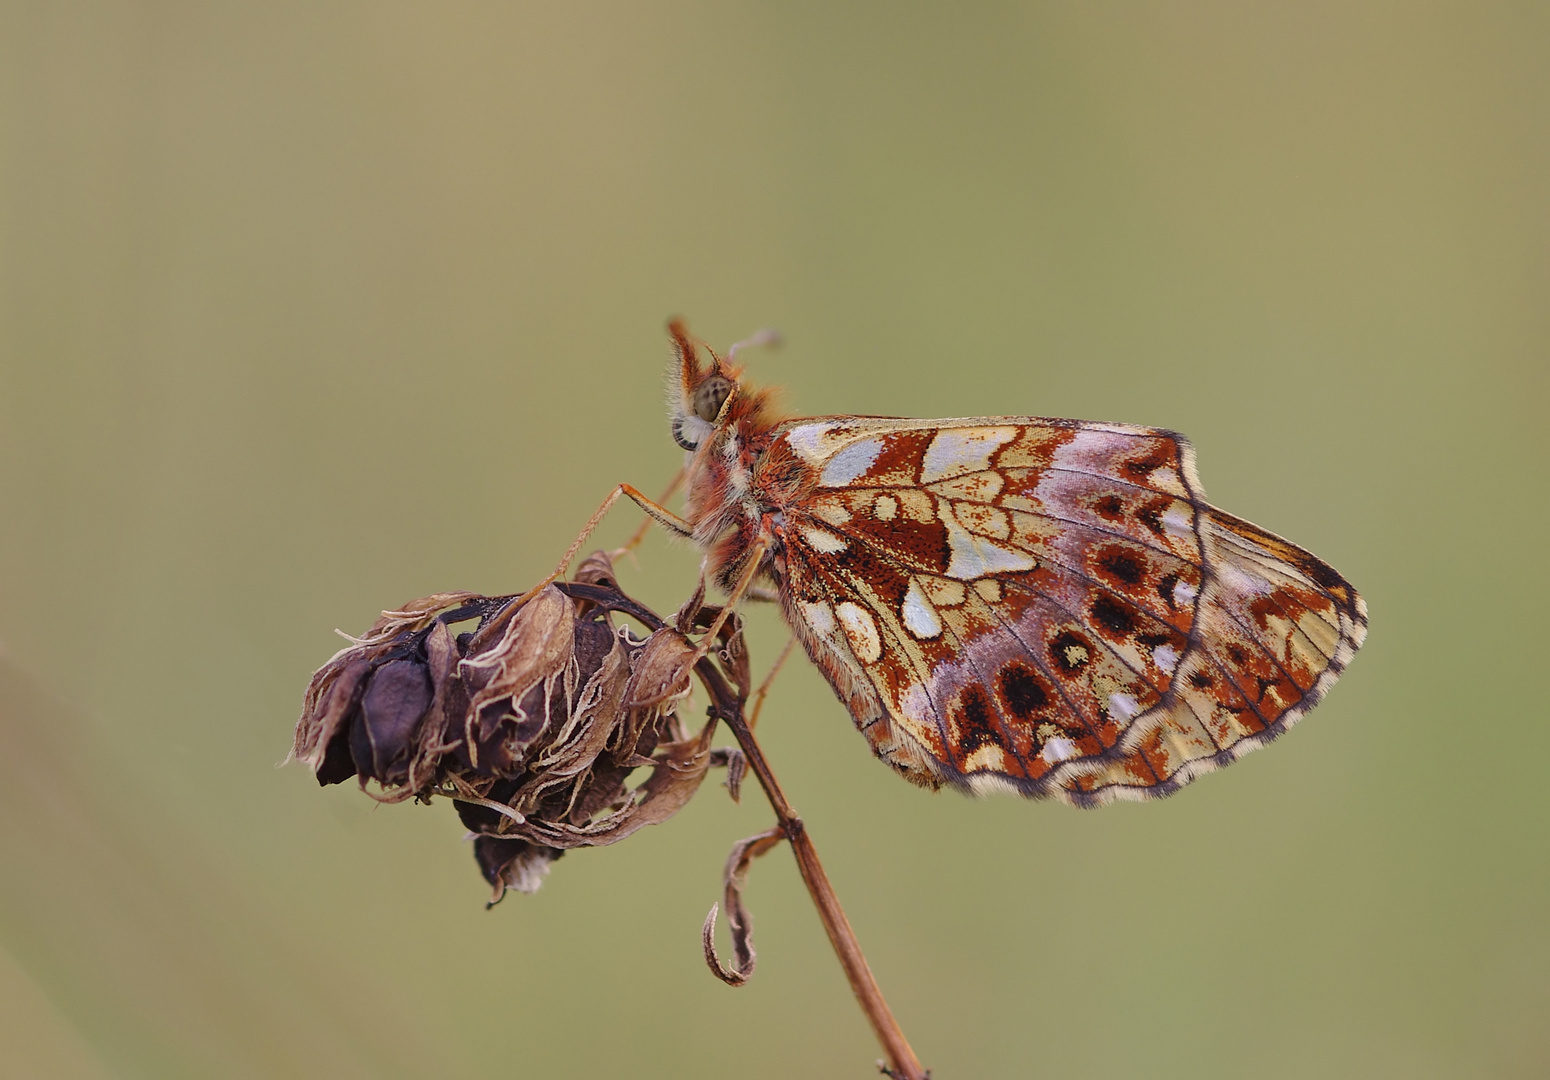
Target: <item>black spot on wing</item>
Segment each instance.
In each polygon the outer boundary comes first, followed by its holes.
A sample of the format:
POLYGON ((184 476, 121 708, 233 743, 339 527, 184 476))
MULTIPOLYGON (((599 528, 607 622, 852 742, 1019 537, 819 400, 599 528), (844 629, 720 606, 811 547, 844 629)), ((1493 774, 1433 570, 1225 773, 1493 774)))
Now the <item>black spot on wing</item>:
POLYGON ((1035 672, 1023 664, 1013 662, 1005 665, 999 673, 1001 691, 1010 711, 1019 719, 1028 720, 1051 703, 1050 695, 1035 672))
POLYGON ((965 760, 983 746, 1002 746, 1000 733, 994 719, 993 707, 984 689, 977 684, 971 684, 962 691, 959 699, 960 710, 955 718, 955 726, 957 730, 957 750, 965 760))
POLYGON ((1093 600, 1090 610, 1094 620, 1112 637, 1124 637, 1134 632, 1136 625, 1135 613, 1111 595, 1102 594, 1093 600))
POLYGON ((1100 569, 1117 581, 1129 586, 1135 586, 1143 580, 1146 574, 1146 565, 1133 553, 1121 547, 1112 547, 1104 550, 1099 556, 1097 561, 1100 569))

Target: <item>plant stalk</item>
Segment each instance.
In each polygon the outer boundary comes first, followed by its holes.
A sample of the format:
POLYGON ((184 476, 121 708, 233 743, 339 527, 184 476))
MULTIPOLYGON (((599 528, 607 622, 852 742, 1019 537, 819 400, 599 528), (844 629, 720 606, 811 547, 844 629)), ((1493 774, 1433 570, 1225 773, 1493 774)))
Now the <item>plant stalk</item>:
POLYGON ((752 731, 744 720, 739 703, 716 671, 717 695, 718 714, 734 734, 764 792, 790 844, 801 875, 854 994, 887 1057, 890 1074, 901 1080, 929 1080, 929 1073, 921 1065, 886 1002, 820 860, 804 822, 788 802, 752 731))

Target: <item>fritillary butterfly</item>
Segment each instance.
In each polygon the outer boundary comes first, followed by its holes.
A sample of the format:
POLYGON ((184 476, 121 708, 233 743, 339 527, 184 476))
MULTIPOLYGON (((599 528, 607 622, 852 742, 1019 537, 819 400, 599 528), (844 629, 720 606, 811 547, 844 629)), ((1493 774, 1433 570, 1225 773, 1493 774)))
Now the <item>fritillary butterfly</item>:
POLYGON ((739 368, 674 325, 673 436, 686 451, 687 514, 683 522, 650 505, 655 518, 692 537, 706 552, 706 576, 729 593, 758 580, 772 584, 787 621, 879 757, 918 785, 1013 792, 1083 805, 1163 796, 1277 737, 1319 701, 1363 642, 1366 604, 1342 576, 1311 553, 1205 502, 1189 442, 1170 430, 1029 416, 917 420, 845 415, 796 419, 777 416, 768 391, 745 386, 739 368))

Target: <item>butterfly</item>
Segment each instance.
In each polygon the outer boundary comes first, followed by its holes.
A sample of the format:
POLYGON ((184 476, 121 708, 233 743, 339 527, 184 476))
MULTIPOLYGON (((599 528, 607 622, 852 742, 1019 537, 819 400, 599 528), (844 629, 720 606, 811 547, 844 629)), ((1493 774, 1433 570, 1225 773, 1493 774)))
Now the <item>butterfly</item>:
POLYGON ((791 419, 778 413, 770 390, 748 386, 731 350, 724 359, 674 321, 669 328, 676 355, 669 390, 672 438, 685 450, 686 514, 680 519, 631 490, 622 490, 668 528, 691 538, 705 551, 705 577, 736 598, 765 582, 803 647, 881 760, 918 785, 1056 798, 1079 806, 1160 797, 1278 737, 1321 699, 1360 647, 1368 625, 1364 600, 1340 574, 1306 550, 1206 503, 1189 441, 1172 431, 1130 425, 1022 416, 922 420, 846 415, 791 419))

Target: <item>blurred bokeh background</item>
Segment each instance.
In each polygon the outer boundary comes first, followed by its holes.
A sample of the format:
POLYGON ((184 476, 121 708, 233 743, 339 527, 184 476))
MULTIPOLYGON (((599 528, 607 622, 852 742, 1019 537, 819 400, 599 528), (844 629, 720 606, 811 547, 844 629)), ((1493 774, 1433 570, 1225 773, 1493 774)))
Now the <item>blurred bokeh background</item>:
MULTIPOLYGON (((878 1054, 784 851, 756 865, 749 888, 761 965, 748 988, 731 991, 705 972, 696 938, 730 844, 770 821, 756 793, 736 807, 711 784, 680 817, 611 849, 570 854, 537 893, 491 909, 451 807, 376 806, 281 762, 308 674, 383 607, 442 589, 518 590, 542 575, 613 483, 659 488, 677 465, 660 401, 669 314, 721 345, 772 324, 788 344, 751 362, 801 413, 1047 414, 1163 425, 1192 435, 1212 500, 1319 552, 1370 597, 1370 642, 1330 698, 1286 739, 1162 803, 1096 810, 919 792, 875 762, 814 670, 790 666, 760 727, 907 1034, 939 1077, 1539 1077, 1550 1073, 1550 715, 1543 696, 1550 265, 1550 9, 1540 3, 700 4, 3 2, 0 20, 0 1075, 63 1077, 862 1077, 878 1054)), ((697 557, 653 536, 625 584, 665 608, 692 588, 697 557)), ((772 661, 785 635, 769 609, 751 615, 755 666, 772 661)), ((625 506, 599 534, 617 544, 640 520, 625 506)))

